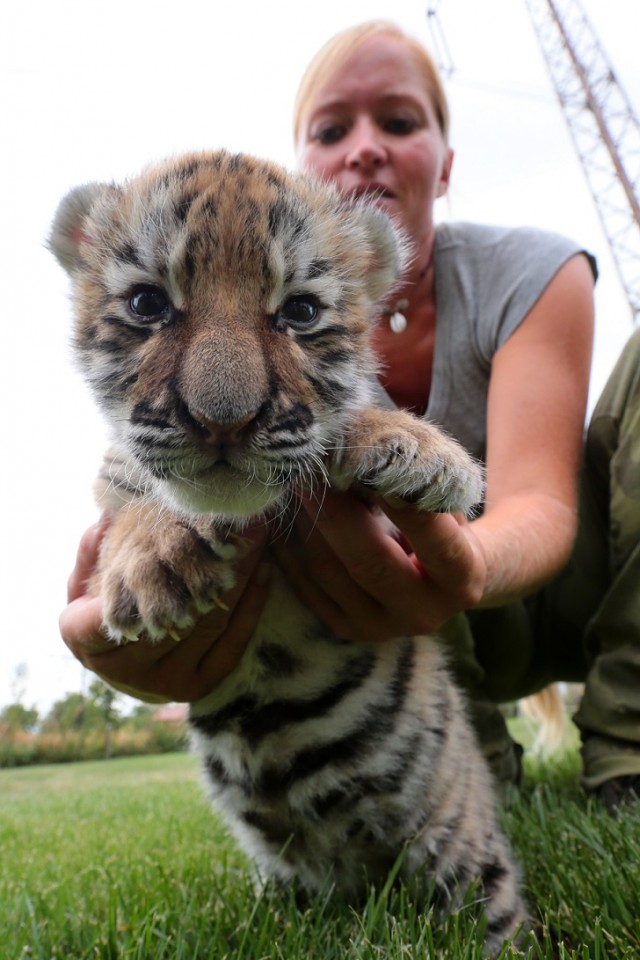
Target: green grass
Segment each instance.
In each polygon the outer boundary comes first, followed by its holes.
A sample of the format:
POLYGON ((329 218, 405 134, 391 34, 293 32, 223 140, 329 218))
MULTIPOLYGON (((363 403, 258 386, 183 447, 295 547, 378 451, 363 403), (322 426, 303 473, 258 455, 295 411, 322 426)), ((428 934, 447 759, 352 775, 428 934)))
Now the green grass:
MULTIPOLYGON (((256 895, 250 870, 211 812, 199 784, 195 759, 180 754, 0 771, 0 959, 61 960, 281 960, 403 960, 432 957, 471 959, 483 956, 471 908, 442 923, 414 903, 405 889, 373 891, 367 903, 356 911, 329 890, 306 907, 297 905, 292 893, 272 890, 256 895)), ((526 954, 534 958, 615 960, 640 956, 640 810, 614 821, 577 787, 578 760, 574 752, 543 769, 529 762, 524 791, 505 815, 505 823, 523 866, 526 893, 538 931, 526 954)), ((503 957, 518 955, 515 950, 505 949, 503 957)))

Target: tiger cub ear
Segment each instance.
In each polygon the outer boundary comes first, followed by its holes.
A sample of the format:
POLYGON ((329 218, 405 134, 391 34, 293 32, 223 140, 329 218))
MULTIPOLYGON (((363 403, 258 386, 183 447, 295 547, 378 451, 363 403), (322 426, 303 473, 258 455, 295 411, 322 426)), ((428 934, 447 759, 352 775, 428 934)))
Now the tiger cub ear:
POLYGON ((359 223, 365 232, 370 246, 370 255, 366 270, 365 280, 370 298, 375 304, 385 298, 394 287, 411 261, 411 251, 409 242, 387 214, 369 203, 356 204, 359 223))
POLYGON ((108 184, 96 183, 88 183, 72 189, 61 201, 55 214, 47 245, 65 270, 71 274, 79 266, 80 258, 79 248, 82 243, 92 242, 84 228, 87 219, 97 199, 112 189, 108 184))

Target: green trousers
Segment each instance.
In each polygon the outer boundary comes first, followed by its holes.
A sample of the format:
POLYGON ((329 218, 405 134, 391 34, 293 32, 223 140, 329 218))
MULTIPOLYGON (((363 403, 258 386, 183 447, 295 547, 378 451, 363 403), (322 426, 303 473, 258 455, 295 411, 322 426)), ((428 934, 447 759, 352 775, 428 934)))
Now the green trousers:
POLYGON ((563 573, 532 597, 495 609, 473 611, 453 619, 442 631, 445 646, 452 649, 452 667, 469 698, 472 716, 487 758, 500 782, 515 778, 517 759, 498 705, 530 694, 555 681, 579 681, 586 685, 575 720, 582 734, 583 784, 588 790, 615 776, 640 773, 640 330, 627 343, 594 411, 586 437, 582 467, 579 530, 571 559, 563 573))

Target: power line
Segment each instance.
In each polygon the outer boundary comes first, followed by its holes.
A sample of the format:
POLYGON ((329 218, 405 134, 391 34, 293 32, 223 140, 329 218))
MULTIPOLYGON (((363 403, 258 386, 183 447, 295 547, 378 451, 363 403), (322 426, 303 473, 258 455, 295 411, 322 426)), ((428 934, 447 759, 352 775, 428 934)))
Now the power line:
POLYGON ((427 22, 431 39, 431 44, 435 61, 441 74, 446 78, 450 78, 455 73, 455 68, 442 26, 438 14, 438 7, 441 0, 433 0, 427 9, 427 22))

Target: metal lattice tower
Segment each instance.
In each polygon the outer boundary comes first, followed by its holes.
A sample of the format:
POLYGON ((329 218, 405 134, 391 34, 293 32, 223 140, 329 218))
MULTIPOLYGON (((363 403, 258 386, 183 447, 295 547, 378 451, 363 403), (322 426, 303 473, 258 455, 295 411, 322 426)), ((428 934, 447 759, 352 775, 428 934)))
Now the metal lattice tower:
POLYGON ((590 22, 581 7, 580 0, 526 0, 550 76, 584 170, 635 321, 640 318, 640 125, 590 22))

